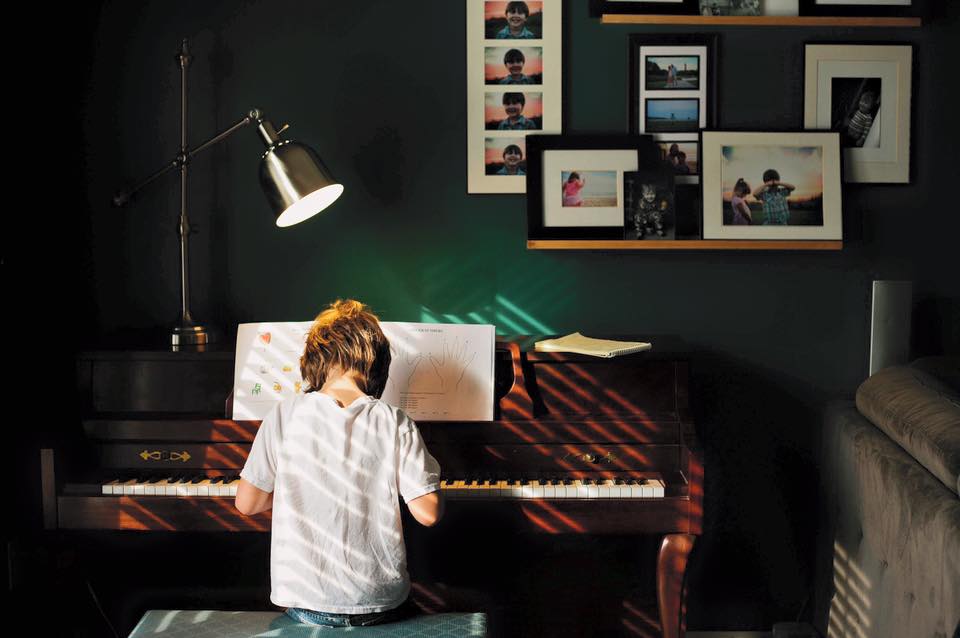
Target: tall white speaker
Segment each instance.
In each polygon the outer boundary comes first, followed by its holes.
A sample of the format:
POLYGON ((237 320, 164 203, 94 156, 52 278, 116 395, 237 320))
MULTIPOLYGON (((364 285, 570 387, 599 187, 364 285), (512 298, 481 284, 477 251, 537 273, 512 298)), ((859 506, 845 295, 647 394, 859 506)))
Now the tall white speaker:
POLYGON ((888 366, 903 364, 909 361, 910 353, 912 302, 912 281, 873 280, 872 285, 871 318, 871 330, 869 360, 869 376, 888 366))

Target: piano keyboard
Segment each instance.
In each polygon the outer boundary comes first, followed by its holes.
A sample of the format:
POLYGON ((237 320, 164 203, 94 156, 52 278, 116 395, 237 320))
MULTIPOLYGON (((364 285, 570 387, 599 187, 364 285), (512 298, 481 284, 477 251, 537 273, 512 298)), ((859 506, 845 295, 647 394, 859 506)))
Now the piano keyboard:
MULTIPOLYGON (((609 499, 663 498, 665 485, 658 479, 489 479, 464 479, 460 480, 441 480, 441 493, 448 499, 609 499)), ((188 477, 167 477, 160 479, 115 479, 101 484, 102 495, 188 497, 198 496, 219 497, 236 497, 239 476, 231 475, 223 477, 192 476, 188 477)))
POLYGON ((174 476, 157 479, 134 478, 130 479, 115 479, 102 484, 101 491, 103 495, 166 496, 180 497, 201 496, 235 497, 239 483, 239 477, 234 475, 222 477, 209 477, 201 476, 179 477, 174 476))
POLYGON ((638 498, 663 498, 665 485, 660 479, 593 479, 483 480, 445 480, 441 481, 441 491, 447 498, 456 499, 487 498, 504 499, 587 499, 606 498, 615 499, 638 498))

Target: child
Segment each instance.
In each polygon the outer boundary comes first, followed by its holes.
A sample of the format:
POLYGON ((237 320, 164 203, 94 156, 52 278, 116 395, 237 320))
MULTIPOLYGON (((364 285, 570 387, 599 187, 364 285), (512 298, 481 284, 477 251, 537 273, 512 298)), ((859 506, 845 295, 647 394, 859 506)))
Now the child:
POLYGON ((529 14, 529 9, 525 1, 512 1, 507 3, 505 14, 507 21, 507 25, 496 34, 496 39, 535 39, 536 37, 534 33, 525 27, 529 14))
POLYGON ((391 359, 390 346, 374 315, 359 301, 337 301, 318 315, 309 333, 299 367, 309 389, 275 406, 263 421, 243 469, 234 505, 247 516, 273 508, 271 551, 271 602, 287 608, 287 614, 299 622, 330 626, 365 625, 394 620, 406 613, 404 604, 410 589, 398 496, 402 496, 415 520, 430 527, 440 518, 439 465, 426 449, 416 425, 402 411, 378 400, 384 389, 391 359))
POLYGON ((519 49, 511 49, 506 52, 503 61, 508 72, 507 76, 499 80, 499 84, 503 85, 516 84, 532 84, 533 82, 530 77, 523 74, 523 68, 525 64, 525 56, 519 49))
POLYGON ((739 178, 734 187, 731 202, 731 207, 733 214, 733 219, 732 221, 734 225, 748 225, 752 224, 752 215, 749 206, 744 199, 750 192, 750 188, 747 182, 743 178, 739 178))
POLYGON ((522 151, 518 145, 514 144, 510 144, 503 151, 504 166, 495 174, 500 175, 526 175, 520 165, 522 158, 522 151))
POLYGON ((780 182, 780 174, 774 169, 768 169, 763 174, 763 185, 757 188, 753 193, 754 197, 762 202, 765 215, 763 225, 788 225, 789 209, 787 201, 788 196, 796 187, 790 184, 780 182))
POLYGON ((531 130, 539 128, 536 123, 522 115, 522 111, 525 105, 525 97, 523 93, 511 93, 503 93, 502 103, 507 118, 501 121, 498 126, 498 130, 531 130))
POLYGON ((687 156, 685 152, 679 150, 676 157, 676 164, 674 165, 674 169, 677 174, 690 174, 691 170, 689 165, 686 164, 686 160, 687 156))
POLYGON ((873 111, 876 105, 876 97, 874 93, 870 91, 866 91, 859 97, 858 109, 849 119, 846 123, 845 129, 846 145, 857 147, 862 147, 864 144, 872 126, 874 119, 873 111))
POLYGON ((585 178, 581 177, 579 173, 574 171, 569 176, 563 186, 563 198, 562 205, 566 207, 577 207, 582 206, 582 198, 580 193, 585 184, 585 178))

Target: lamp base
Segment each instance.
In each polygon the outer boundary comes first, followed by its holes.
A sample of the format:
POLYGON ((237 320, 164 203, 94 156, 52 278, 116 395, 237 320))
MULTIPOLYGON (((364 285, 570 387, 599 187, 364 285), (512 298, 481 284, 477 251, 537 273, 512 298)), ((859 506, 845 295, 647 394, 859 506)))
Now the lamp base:
POLYGON ((175 348, 184 347, 202 347, 214 341, 214 335, 207 327, 200 325, 179 325, 174 326, 170 334, 171 345, 175 348))

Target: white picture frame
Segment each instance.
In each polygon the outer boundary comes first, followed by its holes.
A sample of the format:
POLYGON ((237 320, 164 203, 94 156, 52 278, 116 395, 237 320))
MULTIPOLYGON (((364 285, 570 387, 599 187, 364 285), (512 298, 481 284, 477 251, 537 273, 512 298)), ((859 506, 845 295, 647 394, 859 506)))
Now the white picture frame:
MULTIPOLYGON (((498 12, 505 12, 507 2, 498 0, 466 0, 467 24, 466 52, 467 64, 467 192, 472 194, 493 193, 524 193, 526 189, 525 169, 527 157, 525 138, 529 134, 562 133, 562 0, 527 0, 528 18, 537 21, 529 30, 532 37, 517 38, 500 36, 501 26, 498 12), (536 52, 524 56, 524 67, 534 63, 537 67, 533 73, 521 72, 521 82, 533 77, 535 83, 501 84, 494 76, 498 65, 489 63, 493 55, 505 58, 512 49, 536 52), (533 125, 533 129, 501 130, 498 125, 509 118, 503 100, 507 93, 523 95, 520 115, 530 122, 517 121, 516 125, 533 125), (519 166, 514 163, 508 168, 508 159, 516 160, 511 147, 519 148, 521 156, 519 166)), ((504 81, 508 74, 504 63, 504 81)))
POLYGON ((911 105, 913 46, 908 45, 806 44, 805 54, 804 128, 810 130, 837 130, 845 128, 837 116, 840 99, 848 100, 849 96, 834 95, 834 88, 850 82, 872 83, 870 89, 862 92, 879 93, 879 104, 872 118, 868 135, 869 144, 847 143, 843 149, 844 163, 844 181, 854 183, 910 183, 911 105))
POLYGON ((768 132, 702 131, 701 138, 703 169, 703 239, 746 240, 842 240, 841 176, 839 134, 834 132, 768 132), (767 223, 762 205, 753 214, 752 223, 745 225, 732 222, 731 197, 735 183, 742 177, 747 183, 750 195, 746 198, 751 209, 759 204, 753 193, 764 184, 764 177, 769 169, 777 170, 782 184, 792 186, 788 200, 792 200, 786 224, 767 223), (816 219, 818 198, 820 219, 819 224, 811 221, 816 219))

